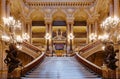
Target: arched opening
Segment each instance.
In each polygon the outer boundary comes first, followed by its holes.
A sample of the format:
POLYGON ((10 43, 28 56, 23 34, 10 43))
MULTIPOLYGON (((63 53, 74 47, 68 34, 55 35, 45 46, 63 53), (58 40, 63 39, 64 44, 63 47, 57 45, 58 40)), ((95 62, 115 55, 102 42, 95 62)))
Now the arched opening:
POLYGON ((86 28, 87 24, 86 21, 88 16, 86 12, 84 10, 80 9, 76 11, 74 15, 75 19, 74 18, 74 23, 73 32, 75 37, 74 42, 75 47, 80 46, 82 46, 86 44, 87 34, 87 26, 86 28))
POLYGON ((66 55, 66 29, 67 31, 66 26, 67 26, 66 21, 66 17, 65 13, 60 10, 58 10, 53 14, 52 18, 53 16, 52 30, 52 36, 53 38, 52 42, 53 46, 52 44, 53 48, 53 55, 61 56, 66 55))
POLYGON ((40 10, 34 10, 31 14, 30 16, 32 20, 32 29, 31 27, 32 33, 32 44, 39 47, 40 46, 44 47, 45 45, 45 39, 43 37, 45 36, 46 30, 44 18, 44 13, 40 10))

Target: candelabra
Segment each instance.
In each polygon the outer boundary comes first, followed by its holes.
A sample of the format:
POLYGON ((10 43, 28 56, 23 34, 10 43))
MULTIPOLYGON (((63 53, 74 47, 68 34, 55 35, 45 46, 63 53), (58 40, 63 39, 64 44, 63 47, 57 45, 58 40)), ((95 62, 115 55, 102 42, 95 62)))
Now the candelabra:
POLYGON ((19 20, 17 21, 12 17, 5 18, 4 16, 3 20, 4 24, 4 28, 2 36, 2 40, 8 44, 12 44, 17 45, 15 46, 19 49, 22 49, 22 43, 24 40, 28 40, 29 39, 29 35, 26 33, 25 32, 22 36, 19 32, 19 34, 15 33, 20 30, 21 30, 21 22, 19 20), (7 29, 7 31, 4 30, 7 29))
POLYGON ((111 42, 114 43, 118 43, 120 39, 119 31, 120 29, 119 27, 120 19, 116 17, 109 17, 105 19, 106 20, 102 22, 101 27, 103 31, 104 34, 99 36, 98 38, 102 40, 103 41, 111 42))

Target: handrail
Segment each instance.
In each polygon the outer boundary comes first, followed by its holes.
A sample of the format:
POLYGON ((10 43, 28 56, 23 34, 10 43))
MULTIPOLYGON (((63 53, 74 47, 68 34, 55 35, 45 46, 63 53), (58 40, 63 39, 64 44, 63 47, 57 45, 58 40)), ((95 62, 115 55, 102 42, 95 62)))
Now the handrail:
POLYGON ((23 76, 24 75, 33 68, 43 61, 43 60, 45 56, 44 52, 42 52, 42 54, 31 62, 23 67, 22 66, 21 75, 23 76))
POLYGON ((77 60, 81 62, 82 64, 86 66, 93 71, 100 75, 102 75, 102 71, 101 67, 98 66, 89 61, 81 56, 80 56, 78 52, 77 51, 76 56, 77 60))
POLYGON ((98 45, 102 42, 98 41, 96 41, 92 43, 87 45, 79 50, 79 52, 82 52, 83 53, 89 50, 97 45, 98 45))
POLYGON ((23 42, 23 45, 28 48, 36 52, 40 52, 42 51, 38 48, 26 42, 23 42))

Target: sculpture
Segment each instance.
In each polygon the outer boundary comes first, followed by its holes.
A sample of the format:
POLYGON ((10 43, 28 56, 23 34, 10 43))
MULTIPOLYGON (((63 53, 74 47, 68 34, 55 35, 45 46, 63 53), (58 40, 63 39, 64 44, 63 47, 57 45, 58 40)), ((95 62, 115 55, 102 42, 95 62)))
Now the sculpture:
POLYGON ((4 60, 5 64, 6 63, 8 67, 8 73, 11 73, 13 71, 15 71, 13 70, 19 66, 23 66, 22 65, 21 61, 17 58, 18 56, 18 51, 15 45, 14 44, 10 44, 9 46, 9 50, 6 50, 7 55, 5 59, 4 60))
POLYGON ((111 70, 115 70, 117 67, 115 63, 117 63, 115 62, 119 60, 115 58, 117 52, 119 52, 119 50, 114 50, 114 48, 112 44, 107 44, 104 51, 105 55, 105 57, 104 61, 108 68, 113 69, 111 70))

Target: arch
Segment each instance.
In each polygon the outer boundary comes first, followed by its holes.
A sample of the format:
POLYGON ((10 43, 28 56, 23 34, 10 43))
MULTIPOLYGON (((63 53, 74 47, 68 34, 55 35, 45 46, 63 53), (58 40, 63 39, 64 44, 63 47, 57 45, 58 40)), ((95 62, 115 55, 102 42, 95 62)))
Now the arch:
POLYGON ((44 18, 45 16, 43 11, 38 9, 36 9, 32 10, 29 14, 29 17, 34 21, 44 21, 44 18))
POLYGON ((53 20, 60 21, 65 21, 66 19, 66 14, 64 13, 65 12, 60 9, 57 9, 52 15, 53 20))
POLYGON ((88 16, 88 15, 84 9, 80 9, 76 10, 76 12, 74 14, 74 16, 76 21, 83 21, 87 20, 88 16))

